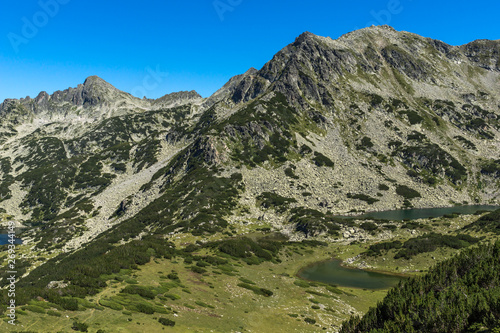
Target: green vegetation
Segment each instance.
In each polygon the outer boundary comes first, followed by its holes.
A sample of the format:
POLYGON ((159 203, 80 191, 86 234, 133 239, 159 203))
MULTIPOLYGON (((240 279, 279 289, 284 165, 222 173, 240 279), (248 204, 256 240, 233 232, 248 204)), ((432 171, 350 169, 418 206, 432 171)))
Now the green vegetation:
POLYGON ((316 322, 316 321, 317 320, 308 317, 304 318, 304 320, 306 323, 314 325, 316 322))
POLYGON ((329 159, 329 158, 318 152, 314 152, 314 155, 313 160, 316 165, 320 167, 323 166, 334 168, 334 162, 329 159))
POLYGON ((375 107, 383 103, 384 101, 383 97, 379 96, 381 95, 374 94, 370 94, 369 96, 370 100, 370 104, 374 107, 375 107))
POLYGON ((500 176, 500 159, 496 160, 490 160, 486 162, 482 165, 481 172, 483 174, 495 177, 495 178, 499 178, 500 176))
POLYGON ((116 172, 126 172, 126 164, 124 163, 112 163, 111 166, 116 172))
POLYGON ((460 255, 440 263, 433 268, 424 277, 417 277, 401 282, 399 286, 393 288, 376 308, 371 308, 362 318, 354 317, 343 323, 341 333, 361 332, 475 332, 479 330, 494 332, 500 329, 500 276, 498 272, 500 268, 500 241, 493 245, 486 244, 464 251, 460 255))
POLYGON ((500 209, 498 209, 481 217, 476 221, 464 227, 465 230, 475 230, 485 232, 492 232, 496 234, 500 235, 500 209))
POLYGON ((294 203, 297 201, 293 198, 289 198, 283 197, 277 194, 269 192, 264 192, 256 198, 260 202, 260 206, 264 208, 272 208, 279 212, 285 212, 288 208, 290 203, 294 203))
POLYGON ((252 291, 256 294, 259 295, 267 297, 269 297, 273 295, 273 292, 264 288, 260 288, 249 284, 243 283, 239 283, 238 286, 252 291))
POLYGON ((425 229, 426 227, 425 225, 419 222, 414 221, 410 221, 405 223, 400 227, 403 229, 417 230, 418 229, 425 229))
POLYGON ((149 140, 145 139, 140 143, 137 146, 135 153, 134 163, 133 166, 137 168, 138 171, 142 170, 145 167, 149 167, 157 162, 156 154, 161 149, 161 144, 160 140, 149 140))
POLYGON ((365 137, 362 138, 360 142, 356 147, 359 150, 366 150, 372 148, 374 145, 370 138, 365 136, 365 137))
POLYGON ((411 199, 421 197, 420 193, 417 191, 408 187, 405 185, 398 185, 396 188, 396 193, 401 196, 408 200, 411 199))
POLYGON ((468 149, 475 150, 477 149, 475 144, 472 142, 468 140, 462 136, 455 136, 454 139, 455 139, 461 143, 464 147, 468 149))
POLYGON ((9 174, 12 170, 11 162, 10 158, 6 157, 0 159, 0 171, 1 171, 3 175, 2 180, 0 183, 0 202, 11 198, 11 193, 10 188, 9 190, 10 185, 14 183, 14 177, 9 174))
POLYGON ((379 190, 384 191, 388 191, 389 189, 389 187, 387 185, 383 184, 379 184, 378 187, 379 190))
POLYGON ((339 236, 338 231, 341 229, 339 225, 346 224, 353 224, 349 220, 345 220, 323 214, 322 212, 313 209, 302 207, 298 207, 290 210, 291 216, 289 219, 289 223, 295 224, 295 230, 303 233, 307 236, 315 236, 321 233, 326 233, 333 236, 339 236))
POLYGON ((88 326, 87 324, 76 321, 73 324, 72 329, 76 331, 83 332, 88 332, 88 326))
POLYGON ((412 132, 408 134, 407 139, 407 140, 411 141, 415 141, 419 142, 423 141, 427 139, 425 135, 421 133, 416 131, 412 131, 412 132))
POLYGON ((169 320, 171 319, 163 318, 164 317, 158 319, 158 320, 161 324, 165 326, 169 326, 171 327, 175 326, 175 321, 169 320))
POLYGON ((293 165, 290 165, 290 167, 286 168, 285 171, 284 170, 286 176, 291 178, 294 179, 300 179, 300 177, 295 174, 294 171, 297 168, 293 165))
POLYGON ((284 95, 278 93, 269 101, 258 100, 251 103, 243 110, 236 113, 221 123, 213 126, 213 128, 227 133, 232 149, 232 158, 234 162, 248 165, 254 167, 267 161, 271 161, 279 165, 289 160, 289 154, 299 152, 295 136, 291 133, 296 132, 301 134, 305 137, 309 131, 319 131, 316 122, 308 117, 299 115, 288 103, 284 95), (260 112, 256 111, 258 104, 265 108, 267 112, 260 112))
POLYGON ((301 146, 299 151, 301 155, 304 155, 302 156, 309 154, 313 152, 313 150, 308 146, 304 144, 304 145, 301 146))
POLYGON ((393 153, 393 155, 399 154, 404 161, 404 163, 416 171, 425 170, 434 176, 440 175, 449 178, 454 184, 458 184, 467 179, 467 169, 461 164, 455 158, 435 144, 424 142, 419 142, 414 146, 402 146, 396 149, 393 153))
POLYGON ((360 228, 366 231, 372 232, 378 229, 378 227, 375 223, 369 222, 362 222, 364 223, 360 224, 360 228))
POLYGON ((419 115, 418 112, 411 110, 407 111, 403 111, 399 112, 400 115, 404 115, 407 117, 408 121, 411 125, 419 124, 423 122, 424 120, 424 118, 419 115))
MULTIPOLYGON (((42 307, 43 302, 28 303, 39 307, 45 312, 27 312, 31 315, 19 317, 25 324, 54 318, 67 325, 57 330, 70 330, 71 321, 84 322, 89 325, 88 331, 96 331, 99 327, 97 323, 107 323, 111 320, 126 327, 128 319, 150 325, 149 331, 161 330, 162 325, 157 318, 176 313, 176 328, 182 329, 193 326, 195 322, 202 326, 224 330, 236 322, 232 320, 221 322, 218 315, 242 317, 245 312, 258 311, 258 307, 274 304, 278 300, 283 304, 287 304, 287 308, 270 308, 266 313, 262 313, 263 319, 268 313, 283 326, 300 325, 287 314, 300 313, 302 325, 308 325, 303 318, 313 318, 321 327, 344 320, 348 314, 343 312, 346 302, 358 311, 364 312, 384 296, 386 291, 371 292, 349 289, 296 279, 294 275, 298 269, 312 262, 340 255, 342 259, 353 257, 365 250, 372 243, 344 245, 322 243, 313 239, 302 242, 289 242, 275 239, 276 235, 254 232, 245 237, 222 239, 218 236, 208 243, 196 242, 197 237, 182 233, 178 241, 183 247, 175 246, 160 236, 146 237, 141 241, 129 241, 130 249, 114 243, 110 248, 116 248, 133 258, 139 253, 145 253, 151 256, 147 263, 101 275, 102 286, 83 304, 82 298, 64 294, 67 303, 64 307, 72 310, 71 319, 64 317, 70 313, 58 304, 42 307), (202 275, 190 273, 194 267, 205 270, 202 275), (199 318, 193 321, 192 311, 199 313, 199 318), (339 317, 331 321, 329 315, 334 313, 339 317), (48 311, 62 313, 61 317, 55 316, 48 311), (98 306, 89 320, 93 306, 98 306), (134 248, 141 246, 136 254, 134 248), (190 245, 185 244, 189 238, 190 245)), ((353 223, 352 220, 336 221, 331 215, 301 207, 292 210, 297 217, 312 218, 337 225, 353 223)), ((82 285, 70 287, 53 289, 54 295, 77 291, 82 285)), ((124 264, 115 251, 104 251, 104 256, 111 255, 112 263, 124 264)), ((378 250, 387 259, 387 250, 394 256, 401 248, 383 247, 378 250)), ((418 270, 422 254, 412 256, 412 262, 418 270)), ((78 266, 84 271, 92 274, 85 259, 78 266)), ((370 264, 383 259, 377 256, 362 258, 370 264)), ((48 299, 42 288, 41 293, 37 291, 32 294, 48 299)), ((386 259, 385 263, 394 271, 393 262, 386 259)), ((245 319, 242 327, 254 327, 245 319)), ((400 257, 398 264, 400 268, 405 259, 400 257)), ((89 266, 107 266, 101 262, 89 266)), ((89 252, 82 253, 82 258, 88 257, 89 252)), ((62 259, 63 266, 57 266, 64 268, 67 259, 62 259)), ((440 256, 441 250, 432 255, 440 256)), ((266 322, 266 329, 273 323, 266 322)), ((371 226, 379 226, 379 220, 371 226)), ((87 279, 86 283, 92 283, 93 279, 87 279)), ((454 249, 445 246, 450 252, 454 249)), ((304 331, 309 331, 304 327, 300 328, 304 331)), ((420 222, 425 226, 429 223, 420 222)))
POLYGON ((255 241, 246 237, 239 237, 239 238, 223 240, 219 242, 211 243, 206 244, 208 247, 215 248, 224 253, 236 258, 241 258, 249 264, 258 264, 267 260, 272 260, 278 253, 282 246, 281 242, 262 239, 255 241))
POLYGON ((372 204, 381 200, 374 198, 364 194, 357 194, 347 193, 347 197, 352 199, 356 199, 364 201, 371 205, 372 204))
POLYGON ((377 256, 382 254, 382 251, 387 251, 393 249, 397 249, 401 248, 403 244, 399 241, 388 241, 390 242, 375 243, 377 244, 370 245, 368 250, 365 253, 370 256, 377 256))
POLYGON ((410 259, 414 256, 420 253, 430 252, 434 251, 439 247, 448 247, 458 249, 468 247, 479 242, 481 240, 465 234, 451 235, 444 235, 433 233, 429 233, 418 237, 407 240, 402 246, 400 250, 394 256, 395 259, 401 258, 410 259))

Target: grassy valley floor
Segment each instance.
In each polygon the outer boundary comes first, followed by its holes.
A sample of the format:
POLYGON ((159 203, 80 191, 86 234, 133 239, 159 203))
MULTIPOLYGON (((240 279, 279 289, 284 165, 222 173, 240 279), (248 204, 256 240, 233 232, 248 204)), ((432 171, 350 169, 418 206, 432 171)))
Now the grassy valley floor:
MULTIPOLYGON (((0 323, 0 330, 7 332, 73 332, 77 329, 90 332, 304 332, 336 332, 340 327, 341 323, 352 315, 361 315, 385 296, 388 290, 370 290, 344 287, 304 281, 296 277, 298 271, 309 264, 336 257, 346 261, 349 265, 377 270, 410 275, 422 274, 433 264, 456 254, 458 250, 447 247, 438 247, 435 251, 416 254, 409 259, 403 258, 393 259, 399 249, 390 249, 377 255, 365 255, 372 244, 398 240, 402 242, 432 232, 444 235, 455 235, 464 231, 460 229, 475 220, 478 216, 455 216, 422 220, 408 226, 405 222, 392 222, 399 227, 389 233, 376 231, 364 234, 366 238, 349 240, 341 239, 321 245, 310 242, 289 243, 280 250, 278 259, 250 265, 241 259, 218 253, 209 248, 201 248, 190 255, 198 259, 196 265, 189 257, 175 256, 170 259, 156 258, 135 270, 123 270, 119 273, 107 276, 107 286, 98 294, 79 301, 78 311, 67 311, 56 305, 39 299, 17 309, 17 326, 13 327, 5 320, 0 323), (208 264, 199 259, 214 255, 227 262, 208 264)), ((197 241, 195 237, 186 235, 175 239, 176 246, 197 241)), ((483 242, 493 240, 495 236, 476 232, 468 232, 474 237, 484 236, 483 242)), ((254 226, 248 235, 256 239, 270 234, 256 231, 254 226)))

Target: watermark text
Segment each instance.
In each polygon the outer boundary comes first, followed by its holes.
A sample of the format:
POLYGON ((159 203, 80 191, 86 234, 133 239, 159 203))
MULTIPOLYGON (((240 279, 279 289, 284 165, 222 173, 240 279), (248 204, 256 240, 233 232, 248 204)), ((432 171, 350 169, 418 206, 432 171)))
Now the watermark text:
POLYGON ((15 225, 13 221, 9 221, 8 226, 8 243, 7 266, 7 272, 8 276, 6 280, 7 280, 8 284, 7 293, 8 298, 7 311, 8 323, 12 325, 16 325, 16 282, 17 278, 16 263, 16 244, 15 229, 15 225))
POLYGON ((21 18, 22 24, 20 33, 9 32, 7 35, 12 47, 16 53, 19 53, 21 45, 30 43, 28 42, 36 37, 39 32, 39 30, 46 26, 50 21, 50 19, 55 17, 59 13, 61 6, 70 2, 70 0, 39 0, 38 3, 40 10, 33 14, 31 18, 25 16, 21 18))
POLYGON ((220 20, 220 21, 224 21, 225 17, 226 12, 233 12, 237 6, 241 5, 243 1, 244 0, 214 0, 212 4, 220 20))

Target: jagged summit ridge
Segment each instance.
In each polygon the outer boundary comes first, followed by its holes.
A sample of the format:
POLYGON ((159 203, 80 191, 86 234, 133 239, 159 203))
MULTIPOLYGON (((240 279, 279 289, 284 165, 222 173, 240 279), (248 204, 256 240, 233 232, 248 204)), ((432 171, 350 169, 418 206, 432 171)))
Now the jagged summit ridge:
POLYGON ((235 103, 246 102, 258 96, 270 87, 287 95, 303 96, 294 102, 305 106, 310 102, 324 104, 331 104, 335 91, 345 85, 355 84, 360 89, 384 94, 391 93, 398 95, 402 85, 407 86, 403 80, 415 81, 417 95, 423 96, 430 93, 437 95, 442 94, 447 95, 452 91, 444 91, 444 86, 450 86, 453 79, 462 81, 460 86, 473 85, 472 80, 460 64, 466 64, 488 70, 500 71, 499 53, 500 45, 499 41, 476 41, 460 46, 452 46, 440 41, 407 32, 397 31, 389 26, 373 26, 345 34, 334 40, 328 37, 321 37, 308 32, 303 33, 291 44, 282 49, 256 73, 251 76, 238 76, 238 84, 233 84, 230 99, 235 103), (376 82, 368 76, 384 77, 391 79, 376 82), (392 73, 394 68, 403 76, 392 73), (458 67, 452 70, 449 68, 450 64, 458 67), (350 78, 357 76, 355 82, 350 78), (450 77, 450 71, 456 73, 450 77))
POLYGON ((6 115, 3 120, 14 117, 20 122, 29 118, 42 123, 49 121, 61 121, 79 119, 94 120, 128 113, 132 110, 141 111, 172 107, 186 104, 199 102, 202 98, 196 91, 171 93, 157 99, 140 99, 118 89, 103 79, 94 75, 86 78, 83 84, 57 91, 50 95, 43 90, 33 99, 29 97, 19 99, 6 99, 0 106, 0 115, 6 115))

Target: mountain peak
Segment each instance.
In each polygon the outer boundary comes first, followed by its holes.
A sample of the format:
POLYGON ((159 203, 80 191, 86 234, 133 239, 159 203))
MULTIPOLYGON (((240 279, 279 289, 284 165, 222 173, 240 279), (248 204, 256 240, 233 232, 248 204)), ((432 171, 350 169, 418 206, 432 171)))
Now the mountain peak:
POLYGON ((368 29, 372 29, 385 30, 393 32, 397 32, 397 30, 391 26, 390 26, 386 24, 384 25, 373 25, 367 28, 368 29))
POLYGON ((116 90, 116 88, 112 85, 98 76, 94 75, 86 78, 83 84, 84 87, 86 88, 94 86, 103 87, 105 87, 109 89, 116 90))
POLYGON ((313 39, 316 35, 308 31, 305 31, 297 37, 294 43, 295 44, 301 43, 305 41, 313 39))
POLYGON ((153 101, 153 104, 157 105, 161 105, 163 107, 172 107, 189 103, 193 103, 201 100, 202 96, 198 94, 194 89, 190 91, 184 91, 174 92, 163 96, 153 101))
POLYGON ((92 83, 108 83, 97 75, 93 75, 88 77, 87 77, 84 82, 84 85, 92 83))
POLYGON ((244 74, 245 75, 254 75, 258 73, 258 70, 253 67, 249 68, 244 74))

